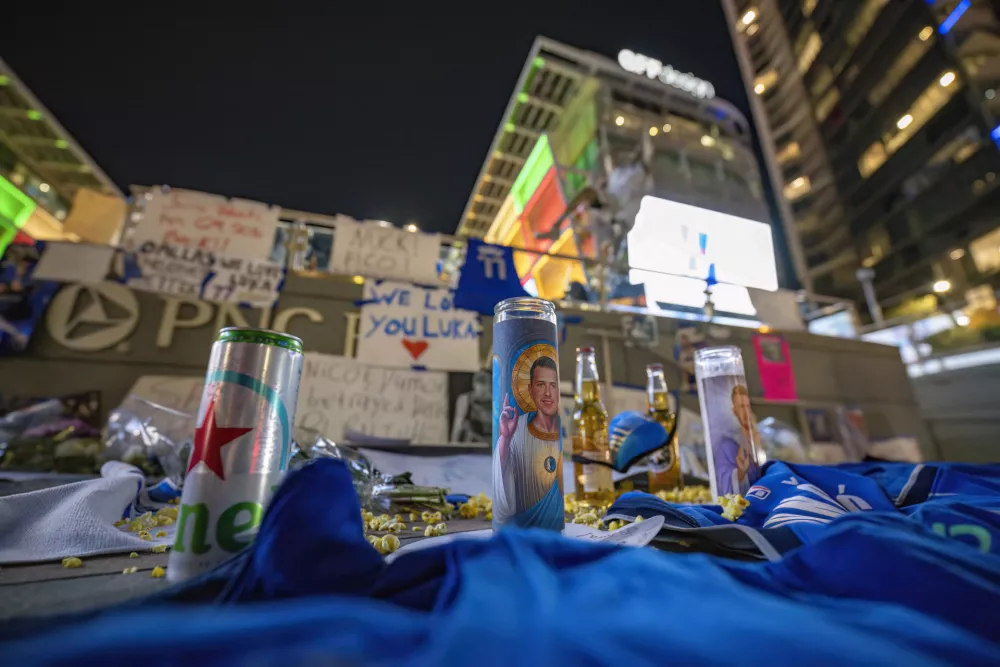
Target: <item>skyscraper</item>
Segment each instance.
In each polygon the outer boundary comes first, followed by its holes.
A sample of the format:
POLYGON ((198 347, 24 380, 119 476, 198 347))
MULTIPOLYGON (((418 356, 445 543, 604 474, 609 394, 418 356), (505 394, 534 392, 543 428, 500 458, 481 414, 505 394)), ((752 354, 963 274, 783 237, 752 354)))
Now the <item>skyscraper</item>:
MULTIPOLYGON (((570 220, 568 214, 588 189, 605 187, 614 168, 634 164, 641 152, 647 155, 649 178, 643 193, 768 224, 772 220, 766 204, 747 120, 732 104, 716 96, 713 84, 654 58, 623 48, 616 60, 540 37, 534 42, 471 193, 456 233, 531 251, 514 255, 519 275, 547 298, 560 298, 569 282, 587 282, 586 267, 581 262, 541 254, 595 257, 593 238, 580 230, 590 228, 587 220, 570 220)), ((633 212, 623 217, 629 225, 637 219, 638 199, 633 212)))
POLYGON ((872 269, 875 296, 888 315, 936 291, 947 300, 961 300, 968 289, 993 281, 1000 266, 1000 166, 997 88, 1000 82, 1000 27, 993 3, 986 0, 723 0, 764 152, 778 181, 803 251, 809 282, 816 293, 861 299, 858 270, 872 269))

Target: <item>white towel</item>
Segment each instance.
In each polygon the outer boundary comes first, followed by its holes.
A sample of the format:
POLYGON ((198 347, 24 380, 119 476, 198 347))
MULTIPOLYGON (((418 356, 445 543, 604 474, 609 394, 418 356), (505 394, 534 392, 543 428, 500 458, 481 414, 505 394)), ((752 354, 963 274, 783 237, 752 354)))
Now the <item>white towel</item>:
POLYGON ((56 560, 73 556, 80 557, 104 554, 148 551, 152 545, 173 543, 175 523, 150 531, 166 530, 167 536, 146 541, 124 528, 115 527, 113 522, 167 506, 166 500, 179 493, 173 486, 163 483, 151 488, 145 488, 143 474, 138 468, 118 462, 109 462, 101 469, 102 477, 15 495, 0 497, 0 564, 24 563, 56 560))

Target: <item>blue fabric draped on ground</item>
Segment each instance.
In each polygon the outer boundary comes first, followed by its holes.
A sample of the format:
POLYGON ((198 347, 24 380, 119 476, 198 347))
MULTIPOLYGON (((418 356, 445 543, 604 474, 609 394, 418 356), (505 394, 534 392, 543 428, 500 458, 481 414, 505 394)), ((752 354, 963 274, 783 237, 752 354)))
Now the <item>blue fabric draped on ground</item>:
MULTIPOLYGON (((770 465, 741 524, 749 544, 775 530, 795 541, 763 539, 771 559, 747 562, 698 554, 678 554, 573 541, 541 531, 508 531, 488 540, 461 541, 404 555, 388 566, 364 540, 349 472, 337 461, 321 460, 290 476, 273 499, 255 545, 209 574, 153 598, 86 618, 32 629, 23 626, 0 629, 7 642, 0 646, 5 665, 227 665, 400 664, 426 665, 513 664, 837 665, 1000 665, 1000 567, 997 501, 1000 496, 1000 471, 997 467, 861 465, 836 468, 770 465), (763 527, 778 514, 799 514, 803 519, 772 527, 763 527), (843 513, 805 501, 818 499, 850 510, 843 513)), ((615 509, 618 513, 663 511, 674 525, 709 534, 723 523, 716 509, 670 507, 645 494, 627 494, 615 509)))

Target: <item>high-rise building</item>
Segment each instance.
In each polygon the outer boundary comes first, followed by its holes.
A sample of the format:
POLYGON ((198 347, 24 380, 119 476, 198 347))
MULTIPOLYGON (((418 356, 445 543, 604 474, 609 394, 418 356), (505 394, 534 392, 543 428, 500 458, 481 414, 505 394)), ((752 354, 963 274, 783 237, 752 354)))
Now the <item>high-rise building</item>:
POLYGON ((967 289, 992 281, 1000 265, 1000 154, 998 150, 1000 107, 1000 23, 990 0, 723 0, 765 156, 778 179, 804 253, 808 279, 815 292, 860 300, 859 269, 874 274, 874 298, 891 315, 937 291, 949 301, 963 299, 967 289))
POLYGON ((36 240, 75 239, 75 235, 64 233, 64 222, 72 211, 74 201, 80 191, 85 190, 98 200, 118 200, 120 209, 124 212, 124 197, 119 189, 2 60, 0 60, 0 248, 19 231, 36 240))
MULTIPOLYGON (((764 196, 747 120, 732 104, 716 96, 713 84, 648 56, 622 49, 616 60, 540 37, 536 39, 505 111, 458 226, 458 234, 533 251, 568 256, 594 256, 593 238, 587 238, 566 214, 584 190, 607 180, 616 167, 631 164, 642 151, 647 151, 651 184, 645 194, 769 224, 771 218, 764 196)), ((569 282, 586 282, 585 265, 571 260, 524 252, 514 255, 519 275, 547 298, 560 298, 569 282)))

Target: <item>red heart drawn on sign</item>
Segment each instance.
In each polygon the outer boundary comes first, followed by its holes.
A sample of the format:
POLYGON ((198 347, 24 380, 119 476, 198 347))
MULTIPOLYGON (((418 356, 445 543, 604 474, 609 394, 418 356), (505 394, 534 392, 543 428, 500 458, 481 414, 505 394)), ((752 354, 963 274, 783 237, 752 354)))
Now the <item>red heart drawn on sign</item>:
POLYGON ((403 345, 409 352, 415 361, 427 350, 429 344, 425 341, 412 341, 404 339, 402 341, 403 345))

